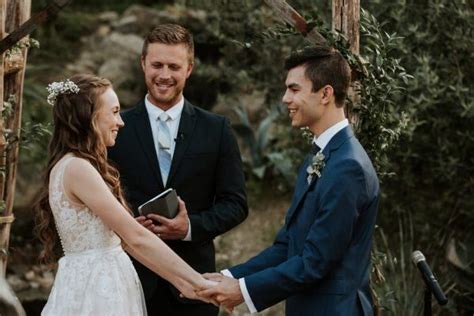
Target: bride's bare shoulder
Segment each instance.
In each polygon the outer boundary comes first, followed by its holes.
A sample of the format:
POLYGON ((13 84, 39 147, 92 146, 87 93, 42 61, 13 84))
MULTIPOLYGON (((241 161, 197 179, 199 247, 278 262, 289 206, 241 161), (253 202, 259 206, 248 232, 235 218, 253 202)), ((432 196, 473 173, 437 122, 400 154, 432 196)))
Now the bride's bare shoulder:
POLYGON ((98 172, 88 160, 83 158, 76 157, 72 157, 72 159, 70 159, 65 167, 64 174, 65 179, 71 179, 87 181, 88 180, 96 180, 100 177, 98 172))

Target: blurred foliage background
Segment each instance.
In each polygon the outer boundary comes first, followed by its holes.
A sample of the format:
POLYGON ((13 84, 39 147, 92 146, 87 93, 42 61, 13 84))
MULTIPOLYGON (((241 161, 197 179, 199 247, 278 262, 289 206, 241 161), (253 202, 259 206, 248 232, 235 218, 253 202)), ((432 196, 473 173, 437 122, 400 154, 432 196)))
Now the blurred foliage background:
MULTIPOLYGON (((451 300, 444 309, 435 306, 435 313, 442 315, 471 315, 474 311, 474 235, 474 157, 474 93, 472 88, 474 81, 474 3, 461 0, 397 0, 391 1, 361 0, 361 55, 367 62, 368 74, 362 78, 358 90, 362 102, 350 105, 351 112, 358 117, 355 127, 358 136, 374 161, 380 176, 383 194, 374 244, 374 287, 384 315, 419 315, 422 309, 423 285, 410 259, 411 252, 416 249, 422 250, 451 300)), ((25 81, 23 125, 50 122, 50 110, 46 102, 46 84, 53 80, 64 78, 77 71, 94 72, 111 78, 125 107, 133 106, 145 93, 138 57, 132 46, 157 22, 176 22, 188 27, 194 35, 196 46, 196 67, 187 85, 185 95, 194 104, 230 117, 240 141, 251 207, 276 199, 276 195, 289 200, 297 169, 309 149, 309 143, 301 131, 291 129, 281 99, 284 89, 283 59, 291 50, 307 45, 302 37, 280 22, 269 8, 260 1, 221 0, 217 1, 196 0, 142 1, 83 0, 73 2, 55 19, 42 26, 31 35, 40 42, 41 48, 30 50, 25 81), (123 58, 127 63, 110 64, 110 60, 121 50, 123 44, 131 53, 123 58), (112 54, 101 48, 111 46, 112 54)), ((20 218, 13 227, 12 244, 17 251, 12 260, 34 261, 35 246, 31 232, 31 205, 45 162, 48 134, 32 133, 38 137, 21 150, 16 212, 20 218)), ((357 66, 356 59, 348 53, 340 36, 331 32, 331 1, 287 1, 317 27, 357 66)), ((34 0, 32 12, 40 11, 49 1, 34 0)))

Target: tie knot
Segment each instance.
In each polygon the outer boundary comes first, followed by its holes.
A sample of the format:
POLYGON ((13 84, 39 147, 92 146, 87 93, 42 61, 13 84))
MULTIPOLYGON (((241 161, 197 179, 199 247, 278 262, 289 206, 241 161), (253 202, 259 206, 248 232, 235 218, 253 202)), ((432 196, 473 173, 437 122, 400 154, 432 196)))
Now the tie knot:
POLYGON ((313 155, 316 155, 321 149, 317 144, 313 142, 312 144, 311 151, 313 155))
POLYGON ((158 117, 159 120, 163 122, 165 122, 169 120, 170 120, 170 116, 165 112, 162 112, 158 117))

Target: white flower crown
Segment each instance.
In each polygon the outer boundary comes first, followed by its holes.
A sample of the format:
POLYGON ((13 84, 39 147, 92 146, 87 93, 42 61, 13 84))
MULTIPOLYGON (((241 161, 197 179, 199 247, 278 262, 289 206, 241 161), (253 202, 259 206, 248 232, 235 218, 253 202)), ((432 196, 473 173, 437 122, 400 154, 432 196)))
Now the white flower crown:
POLYGON ((48 97, 47 98, 47 102, 52 106, 54 106, 58 95, 68 93, 75 93, 77 94, 80 90, 78 86, 75 83, 68 79, 65 79, 67 80, 57 82, 53 82, 49 84, 47 88, 46 88, 49 93, 48 97))

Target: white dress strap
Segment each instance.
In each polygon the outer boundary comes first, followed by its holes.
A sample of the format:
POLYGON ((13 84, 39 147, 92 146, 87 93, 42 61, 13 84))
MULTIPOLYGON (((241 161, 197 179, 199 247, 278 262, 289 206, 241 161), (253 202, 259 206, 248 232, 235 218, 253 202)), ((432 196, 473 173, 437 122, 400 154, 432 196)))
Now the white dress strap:
POLYGON ((56 171, 54 169, 53 182, 54 180, 53 189, 60 192, 63 198, 64 199, 68 201, 70 203, 77 206, 85 206, 81 204, 73 201, 72 201, 70 197, 68 196, 64 187, 64 172, 66 168, 69 163, 70 162, 75 159, 82 159, 77 157, 68 154, 62 158, 61 159, 58 163, 59 164, 56 171))

